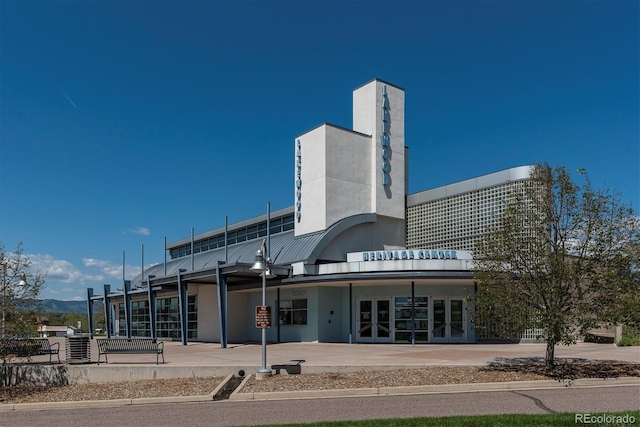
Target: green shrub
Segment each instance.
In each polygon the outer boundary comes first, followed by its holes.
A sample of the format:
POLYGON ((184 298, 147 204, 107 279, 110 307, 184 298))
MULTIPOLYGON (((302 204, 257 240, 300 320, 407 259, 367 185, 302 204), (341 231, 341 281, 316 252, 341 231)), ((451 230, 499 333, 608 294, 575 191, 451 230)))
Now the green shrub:
POLYGON ((623 328, 622 336, 617 346, 640 346, 640 328, 636 328, 624 325, 623 328))

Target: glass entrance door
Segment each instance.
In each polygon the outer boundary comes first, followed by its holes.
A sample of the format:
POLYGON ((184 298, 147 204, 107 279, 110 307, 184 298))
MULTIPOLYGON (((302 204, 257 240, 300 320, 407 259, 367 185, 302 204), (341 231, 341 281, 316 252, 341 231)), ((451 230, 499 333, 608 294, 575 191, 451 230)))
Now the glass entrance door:
POLYGON ((461 299, 450 299, 449 302, 450 313, 448 329, 449 335, 449 342, 465 342, 465 331, 464 301, 461 299))
POLYGON ((358 331, 357 341, 362 342, 381 343, 392 342, 391 325, 391 298, 381 298, 377 299, 372 298, 368 299, 358 299, 357 329, 358 331))
POLYGON ((465 306, 463 298, 434 298, 432 301, 432 311, 433 315, 432 322, 432 342, 446 343, 453 342, 466 342, 466 336, 465 323, 466 325, 465 306))
POLYGON ((433 299, 433 306, 432 310, 433 315, 432 342, 447 342, 446 336, 447 334, 447 323, 446 319, 447 315, 446 304, 447 300, 443 299, 433 299))

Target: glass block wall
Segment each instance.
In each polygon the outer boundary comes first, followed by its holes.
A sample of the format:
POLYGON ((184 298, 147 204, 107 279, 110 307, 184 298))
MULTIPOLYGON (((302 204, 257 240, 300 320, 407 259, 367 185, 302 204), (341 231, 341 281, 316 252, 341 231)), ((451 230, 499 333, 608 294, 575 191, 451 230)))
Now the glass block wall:
POLYGON ((481 234, 490 226, 495 223, 515 192, 523 192, 525 181, 513 181, 428 201, 407 207, 407 248, 429 248, 474 251, 476 242, 481 234))

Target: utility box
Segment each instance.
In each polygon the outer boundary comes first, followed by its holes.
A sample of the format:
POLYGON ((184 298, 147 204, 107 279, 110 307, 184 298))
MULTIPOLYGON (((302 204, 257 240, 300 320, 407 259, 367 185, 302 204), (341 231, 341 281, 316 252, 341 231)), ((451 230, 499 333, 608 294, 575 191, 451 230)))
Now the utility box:
POLYGON ((90 347, 90 334, 77 334, 69 335, 65 335, 66 359, 67 364, 83 364, 91 362, 90 347))

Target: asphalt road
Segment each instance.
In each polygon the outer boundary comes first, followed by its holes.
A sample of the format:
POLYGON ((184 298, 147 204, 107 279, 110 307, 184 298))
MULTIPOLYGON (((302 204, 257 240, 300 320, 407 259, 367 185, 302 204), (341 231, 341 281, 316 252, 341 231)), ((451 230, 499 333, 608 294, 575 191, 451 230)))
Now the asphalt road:
POLYGON ((164 404, 85 409, 60 409, 44 411, 16 411, 0 413, 0 426, 64 426, 68 427, 103 426, 175 426, 227 426, 315 422, 320 421, 355 420, 462 415, 473 415, 515 413, 540 414, 557 412, 594 414, 608 412, 622 412, 640 409, 640 386, 613 386, 584 388, 570 387, 559 389, 411 395, 312 399, 257 401, 226 401, 184 404, 164 404))

